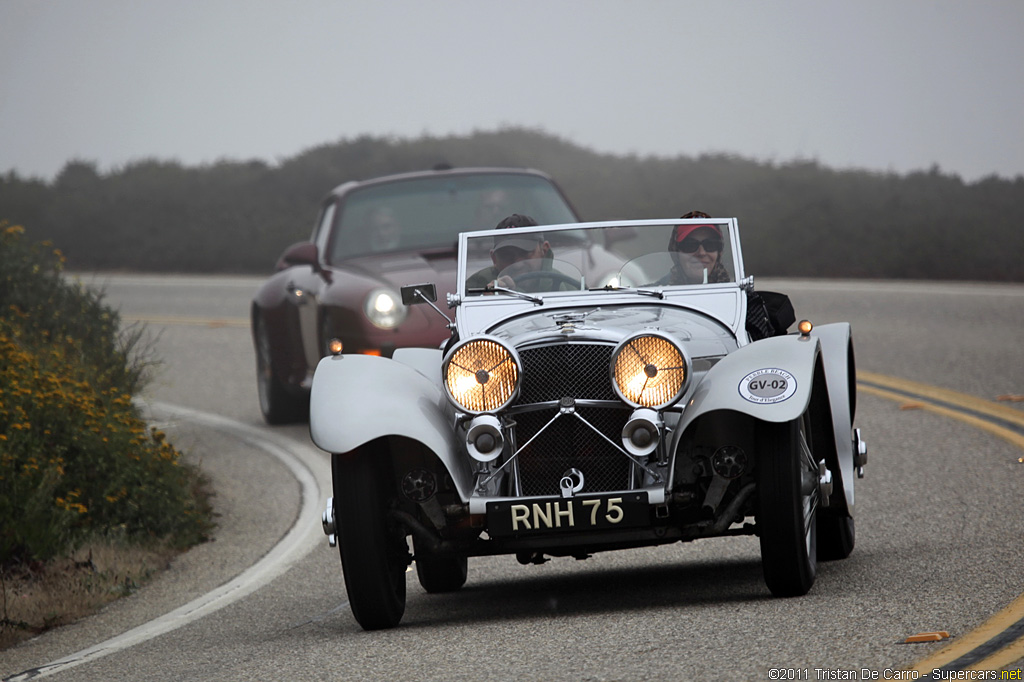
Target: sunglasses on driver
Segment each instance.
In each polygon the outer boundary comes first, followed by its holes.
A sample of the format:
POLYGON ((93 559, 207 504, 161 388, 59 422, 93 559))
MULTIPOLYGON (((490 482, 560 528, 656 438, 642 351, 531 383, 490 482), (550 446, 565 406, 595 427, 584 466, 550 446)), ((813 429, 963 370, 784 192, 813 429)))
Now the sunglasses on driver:
POLYGON ((695 253, 700 247, 704 248, 705 252, 720 252, 724 245, 723 240, 715 238, 711 238, 700 240, 690 237, 688 237, 678 242, 677 249, 683 253, 695 253))

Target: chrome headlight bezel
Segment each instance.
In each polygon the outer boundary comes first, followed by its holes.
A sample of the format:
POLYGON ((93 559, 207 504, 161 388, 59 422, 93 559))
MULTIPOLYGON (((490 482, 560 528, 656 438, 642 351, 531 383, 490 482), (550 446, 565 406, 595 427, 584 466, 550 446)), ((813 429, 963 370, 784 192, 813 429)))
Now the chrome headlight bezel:
POLYGON ((375 326, 380 329, 389 330, 395 329, 405 320, 409 310, 402 302, 400 294, 388 288, 381 288, 372 289, 364 299, 363 311, 367 319, 375 326))
POLYGON ((681 344, 668 334, 653 330, 645 330, 626 337, 613 350, 609 369, 612 386, 617 396, 627 404, 635 408, 666 409, 680 400, 687 390, 692 372, 692 363, 681 344), (630 384, 638 381, 644 385, 639 390, 630 384), (649 344, 653 344, 654 348, 643 348, 649 344), (652 383, 660 374, 663 378, 652 383), (621 387, 620 381, 627 384, 621 387), (632 357, 623 355, 628 352, 632 357), (635 366, 626 366, 627 362, 635 366), (642 361, 644 366, 637 366, 642 361))
POLYGON ((488 335, 477 335, 456 344, 448 353, 442 363, 441 373, 442 383, 447 396, 454 406, 461 411, 472 415, 493 414, 505 408, 518 396, 522 380, 522 362, 514 347, 495 337, 488 335), (461 390, 452 387, 458 380, 469 386, 461 390), (493 379, 498 380, 490 392, 485 388, 493 379), (457 378, 452 372, 459 372, 457 378))

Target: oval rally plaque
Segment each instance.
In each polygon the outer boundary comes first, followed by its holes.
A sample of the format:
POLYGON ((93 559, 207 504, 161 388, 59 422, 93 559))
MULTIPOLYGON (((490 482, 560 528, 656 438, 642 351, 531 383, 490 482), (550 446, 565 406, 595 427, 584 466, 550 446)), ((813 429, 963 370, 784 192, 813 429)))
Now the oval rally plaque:
POLYGON ((785 370, 775 368, 767 368, 754 371, 744 377, 739 384, 739 392, 744 399, 757 404, 771 404, 784 401, 793 396, 796 391, 797 385, 794 376, 785 370))

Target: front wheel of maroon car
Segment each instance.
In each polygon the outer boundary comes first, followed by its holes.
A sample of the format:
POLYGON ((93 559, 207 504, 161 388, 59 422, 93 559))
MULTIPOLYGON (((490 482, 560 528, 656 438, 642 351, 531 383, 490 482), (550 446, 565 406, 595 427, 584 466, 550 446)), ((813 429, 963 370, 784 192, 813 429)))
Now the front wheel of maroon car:
POLYGON ((817 567, 817 514, 819 505, 818 468, 809 449, 805 417, 780 424, 764 423, 758 431, 757 487, 758 501, 756 522, 759 534, 764 579, 773 595, 779 597, 799 596, 807 593, 815 582, 817 567))
POLYGON ((257 378, 258 395, 262 414, 267 423, 273 425, 288 424, 302 421, 308 418, 308 397, 291 392, 279 378, 276 371, 271 343, 266 323, 261 317, 255 317, 254 322, 254 333, 256 350, 257 378))
POLYGON ((333 454, 332 459, 335 521, 346 589, 353 615, 364 630, 389 629, 398 625, 404 613, 406 601, 406 570, 411 559, 403 527, 387 519, 388 479, 385 469, 386 460, 372 452, 359 450, 345 454, 333 454))

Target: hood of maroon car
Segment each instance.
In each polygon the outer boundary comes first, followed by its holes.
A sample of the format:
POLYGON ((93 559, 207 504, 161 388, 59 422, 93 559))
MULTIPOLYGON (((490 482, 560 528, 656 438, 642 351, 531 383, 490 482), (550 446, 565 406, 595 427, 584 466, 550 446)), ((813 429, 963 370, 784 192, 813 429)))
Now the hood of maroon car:
POLYGON ((356 348, 366 347, 375 348, 416 346, 423 347, 435 347, 449 337, 448 320, 426 305, 411 306, 405 319, 398 327, 388 330, 379 329, 370 324, 363 311, 364 304, 369 293, 375 289, 388 288, 397 294, 403 285, 431 283, 436 285, 439 308, 446 309, 446 293, 454 292, 457 261, 453 250, 420 252, 413 251, 366 255, 331 267, 328 286, 322 291, 320 303, 346 331, 347 342, 356 348))
POLYGON ((456 267, 457 263, 454 251, 432 252, 407 251, 363 256, 333 267, 334 279, 342 282, 353 280, 346 283, 350 286, 358 281, 364 284, 368 291, 370 287, 385 286, 397 291, 403 286, 413 284, 436 283, 439 299, 444 300, 444 294, 454 290, 456 267))

